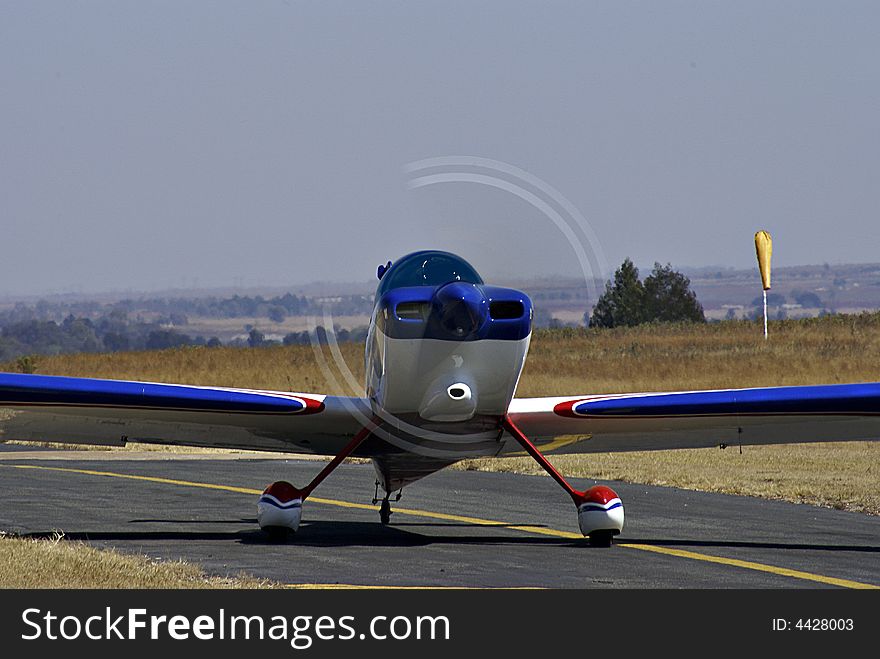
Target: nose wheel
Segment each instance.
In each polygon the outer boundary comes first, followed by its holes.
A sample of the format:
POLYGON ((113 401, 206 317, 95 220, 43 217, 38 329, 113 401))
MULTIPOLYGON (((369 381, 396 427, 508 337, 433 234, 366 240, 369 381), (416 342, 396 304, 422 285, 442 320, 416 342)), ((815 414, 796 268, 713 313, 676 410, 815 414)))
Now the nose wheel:
POLYGON ((382 525, 388 525, 390 522, 390 518, 393 511, 392 511, 389 499, 387 495, 382 501, 380 508, 380 520, 382 525))
MULTIPOLYGON (((386 492, 385 496, 381 499, 381 503, 379 511, 380 515, 380 521, 382 525, 389 525, 392 512, 390 500, 391 496, 391 492, 386 492)), ((376 481, 376 491, 373 500, 373 504, 379 503, 380 500, 378 494, 380 485, 379 481, 376 481)), ((400 501, 402 494, 402 489, 397 491, 394 501, 400 501)))

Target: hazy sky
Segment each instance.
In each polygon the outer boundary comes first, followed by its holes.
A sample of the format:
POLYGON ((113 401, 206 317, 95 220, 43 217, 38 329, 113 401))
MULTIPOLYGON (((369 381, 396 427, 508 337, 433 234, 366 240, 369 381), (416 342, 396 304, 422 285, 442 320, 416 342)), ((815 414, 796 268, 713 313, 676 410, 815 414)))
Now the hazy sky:
POLYGON ((611 267, 628 255, 638 264, 753 266, 753 231, 766 227, 774 235, 774 265, 880 260, 880 2, 451 2, 178 2, 36 2, 1 0, 0 13, 0 294, 163 288, 181 286, 280 285, 327 279, 349 281, 372 277, 377 264, 422 247, 449 249, 466 255, 485 275, 577 274, 576 254, 554 222, 523 199, 496 187, 458 181, 408 189, 407 163, 437 156, 470 156, 501 161, 539 178, 569 200, 589 223, 611 267))

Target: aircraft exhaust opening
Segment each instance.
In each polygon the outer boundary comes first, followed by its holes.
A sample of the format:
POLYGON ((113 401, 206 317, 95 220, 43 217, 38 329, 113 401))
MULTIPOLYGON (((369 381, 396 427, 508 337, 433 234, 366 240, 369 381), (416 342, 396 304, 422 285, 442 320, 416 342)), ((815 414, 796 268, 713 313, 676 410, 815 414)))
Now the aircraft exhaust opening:
POLYGON ((457 401, 464 400, 469 400, 471 397, 471 391, 467 384, 458 383, 450 386, 447 390, 447 392, 450 398, 457 401))
POLYGON ((522 302, 517 300, 511 301, 492 301, 490 304, 490 317, 494 320, 512 320, 521 318, 524 314, 525 310, 522 302))

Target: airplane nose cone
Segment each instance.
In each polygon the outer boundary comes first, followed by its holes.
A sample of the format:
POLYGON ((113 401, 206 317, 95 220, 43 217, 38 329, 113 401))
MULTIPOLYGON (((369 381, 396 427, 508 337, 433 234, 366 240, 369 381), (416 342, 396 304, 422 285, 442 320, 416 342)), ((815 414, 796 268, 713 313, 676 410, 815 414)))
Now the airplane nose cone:
POLYGON ((489 318, 489 304, 479 287, 471 283, 457 282, 451 282, 438 289, 434 295, 433 305, 435 318, 441 330, 451 338, 460 339, 465 339, 478 331, 489 318))

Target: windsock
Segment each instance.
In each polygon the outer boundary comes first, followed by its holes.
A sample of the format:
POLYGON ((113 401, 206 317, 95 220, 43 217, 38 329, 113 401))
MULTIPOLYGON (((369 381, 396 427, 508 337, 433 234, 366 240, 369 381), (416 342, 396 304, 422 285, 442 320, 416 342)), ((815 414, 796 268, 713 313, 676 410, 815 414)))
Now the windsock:
POLYGON ((755 235, 755 243, 758 262, 762 281, 763 289, 768 291, 771 287, 771 269, 772 239, 770 233, 761 229, 755 235))

